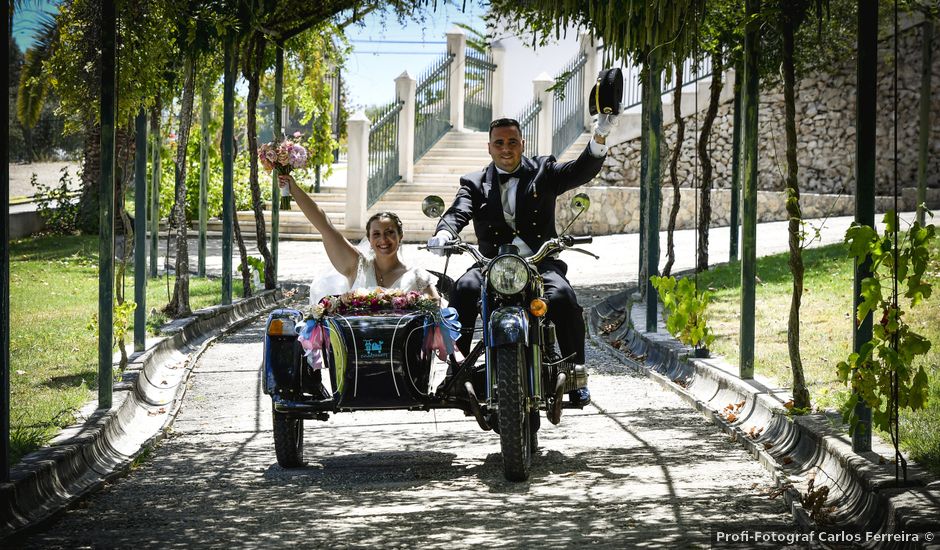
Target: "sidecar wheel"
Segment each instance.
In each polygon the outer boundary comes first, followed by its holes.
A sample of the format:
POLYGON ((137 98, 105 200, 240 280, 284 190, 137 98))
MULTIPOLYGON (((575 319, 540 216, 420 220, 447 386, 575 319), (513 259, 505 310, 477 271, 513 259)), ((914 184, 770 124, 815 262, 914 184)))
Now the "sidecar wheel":
POLYGON ((284 468, 294 468, 303 466, 305 463, 303 459, 303 419, 292 418, 282 413, 273 412, 273 431, 277 463, 284 468))
POLYGON ((505 478, 510 481, 524 481, 528 479, 532 456, 533 435, 531 418, 526 406, 527 398, 524 355, 522 345, 513 344, 497 348, 495 352, 498 387, 497 391, 498 403, 498 421, 505 478))

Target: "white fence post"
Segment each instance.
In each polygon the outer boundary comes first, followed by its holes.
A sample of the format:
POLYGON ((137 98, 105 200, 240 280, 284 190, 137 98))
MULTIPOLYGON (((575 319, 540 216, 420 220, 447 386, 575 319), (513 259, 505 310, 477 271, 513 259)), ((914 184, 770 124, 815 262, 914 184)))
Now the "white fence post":
POLYGON ((414 173, 415 122, 416 96, 416 80, 405 71, 395 79, 396 91, 396 97, 403 102, 402 108, 399 113, 398 140, 399 162, 399 173, 403 182, 412 182, 414 173))
MULTIPOLYGON (((584 73, 584 84, 583 95, 586 107, 590 99, 590 92, 596 81, 599 70, 599 62, 595 42, 591 33, 583 30, 580 34, 580 49, 582 53, 586 55, 586 62, 583 69, 584 73)), ((589 110, 585 108, 584 113, 584 127, 586 132, 590 132, 593 127, 593 118, 590 114, 589 110)))
POLYGON ((547 89, 554 84, 554 80, 546 73, 542 71, 533 81, 534 96, 539 100, 541 106, 538 116, 538 124, 537 151, 538 155, 548 155, 552 154, 553 115, 554 99, 554 93, 547 89))
POLYGON ((371 122, 362 110, 350 116, 347 122, 348 156, 345 223, 345 229, 365 230, 368 189, 368 164, 369 138, 371 122))
POLYGON ((500 39, 490 44, 490 51, 493 61, 496 66, 492 75, 492 95, 491 102, 493 119, 511 116, 504 111, 505 99, 505 61, 506 50, 500 39))
POLYGON ((450 78, 449 82, 450 92, 450 122, 454 131, 464 131, 464 102, 465 94, 466 46, 467 38, 465 33, 458 27, 446 33, 447 41, 447 52, 455 56, 450 67, 450 78))

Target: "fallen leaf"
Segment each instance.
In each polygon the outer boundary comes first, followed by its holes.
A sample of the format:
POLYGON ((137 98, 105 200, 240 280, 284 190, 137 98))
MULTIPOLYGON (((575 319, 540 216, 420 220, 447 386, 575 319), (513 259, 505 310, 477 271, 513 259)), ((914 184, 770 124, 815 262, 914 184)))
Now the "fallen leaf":
POLYGON ((764 449, 767 450, 768 450, 774 446, 772 443, 766 442, 764 444, 764 449))
POLYGON ((731 412, 725 416, 725 419, 729 422, 734 422, 737 420, 737 416, 735 413, 731 412))
POLYGON ((792 409, 794 407, 794 403, 792 399, 791 399, 786 402, 785 402, 783 406, 788 410, 792 409))
POLYGON ((787 465, 793 463, 793 459, 789 456, 785 456, 782 461, 784 465, 787 465))

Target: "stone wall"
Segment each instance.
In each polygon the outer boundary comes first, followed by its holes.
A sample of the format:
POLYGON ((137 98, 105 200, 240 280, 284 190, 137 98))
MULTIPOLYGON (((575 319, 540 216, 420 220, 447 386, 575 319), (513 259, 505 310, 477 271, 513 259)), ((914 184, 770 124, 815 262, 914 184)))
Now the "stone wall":
MULTIPOLYGON (((853 194, 855 185, 855 89, 856 71, 854 60, 829 73, 810 76, 798 82, 796 103, 800 189, 802 193, 853 194)), ((899 42, 899 178, 899 187, 916 187, 918 139, 922 26, 917 26, 904 31, 899 42)), ((781 88, 761 91, 759 114, 759 190, 782 191, 786 169, 783 96, 781 88)), ((893 195, 893 39, 880 42, 878 83, 876 194, 893 195)), ((597 186, 639 187, 639 138, 612 147, 604 168, 592 184, 597 186)), ((713 188, 729 188, 731 179, 732 103, 727 102, 719 106, 710 141, 714 173, 713 188)), ((940 55, 933 54, 932 130, 928 156, 928 187, 940 188, 940 92, 936 91, 940 82, 940 55)), ((697 138, 695 114, 686 117, 686 133, 678 172, 683 187, 690 187, 695 173, 694 142, 697 138)), ((668 188, 668 152, 674 148, 675 135, 674 124, 664 127, 663 182, 668 188)), ((668 103, 663 110, 673 108, 668 103)))
MULTIPOLYGON (((574 216, 569 204, 575 193, 586 193, 591 199, 592 207, 579 217, 569 232, 576 235, 601 235, 623 233, 634 233, 639 231, 639 202, 640 190, 636 187, 597 186, 593 187, 581 187, 559 196, 556 209, 556 224, 559 229, 566 226, 574 216)), ((853 196, 844 194, 825 194, 805 193, 800 197, 804 219, 854 215, 855 200, 853 196)), ((758 191, 758 222, 786 221, 788 217, 785 208, 785 191, 758 191)), ((731 193, 729 189, 714 189, 711 196, 712 211, 710 227, 730 226, 730 203, 731 193)), ((676 229, 691 229, 695 227, 695 201, 691 188, 680 189, 680 207, 676 225, 676 229)), ((671 188, 663 188, 660 212, 661 227, 664 231, 667 226, 667 217, 672 205, 673 193, 671 188)), ((899 196, 899 211, 912 211, 916 204, 916 188, 904 188, 899 196)), ((883 212, 894 208, 894 196, 877 196, 875 205, 876 211, 883 212)), ((928 204, 940 204, 940 188, 928 189, 928 204)))

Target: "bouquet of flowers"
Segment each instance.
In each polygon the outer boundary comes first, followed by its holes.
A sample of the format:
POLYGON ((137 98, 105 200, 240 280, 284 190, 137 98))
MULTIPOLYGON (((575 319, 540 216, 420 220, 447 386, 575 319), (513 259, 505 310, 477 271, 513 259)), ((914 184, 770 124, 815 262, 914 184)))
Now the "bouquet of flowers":
POLYGON ((405 291, 398 289, 384 289, 380 288, 370 289, 359 288, 340 295, 325 296, 316 305, 308 307, 305 313, 305 319, 322 319, 325 315, 388 310, 407 311, 423 311, 429 313, 435 313, 439 311, 439 306, 435 300, 424 294, 414 291, 405 291))
MULTIPOLYGON (((277 175, 288 174, 294 169, 301 169, 306 167, 309 155, 307 150, 300 142, 301 133, 297 132, 293 135, 294 140, 286 139, 279 143, 271 142, 260 145, 258 152, 258 156, 263 168, 268 172, 274 170, 277 175)), ((282 188, 282 196, 286 196, 286 191, 282 188)))

